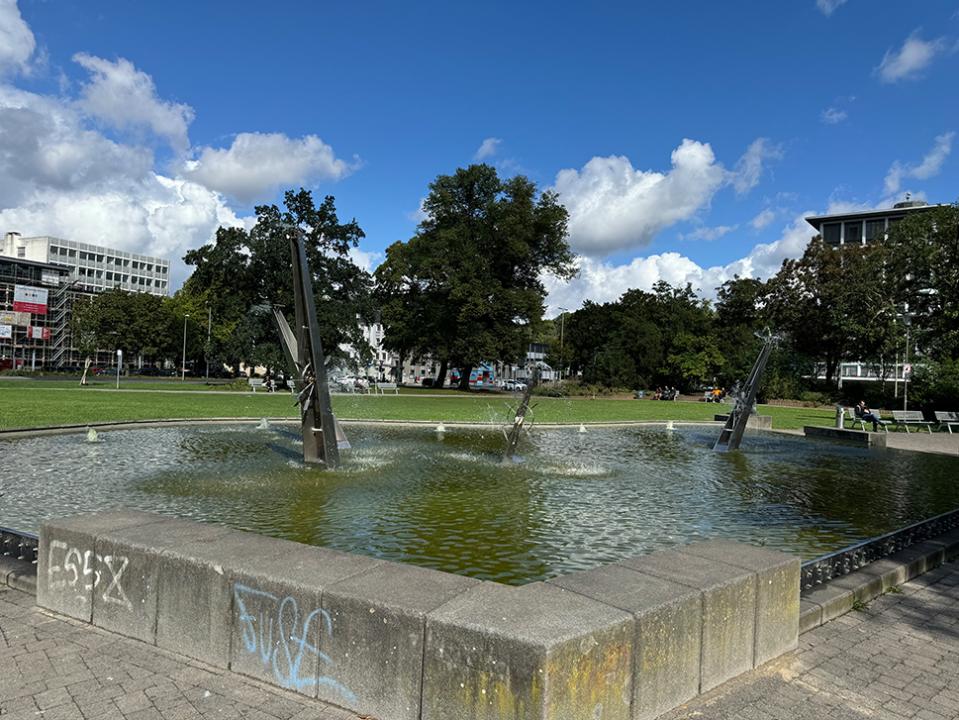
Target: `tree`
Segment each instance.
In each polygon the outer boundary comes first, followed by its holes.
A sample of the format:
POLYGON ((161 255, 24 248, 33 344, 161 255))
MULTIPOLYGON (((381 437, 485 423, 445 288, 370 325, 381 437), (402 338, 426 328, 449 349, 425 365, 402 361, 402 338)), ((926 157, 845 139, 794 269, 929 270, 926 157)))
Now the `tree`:
POLYGON ((372 319, 371 277, 351 261, 349 253, 365 235, 355 220, 342 224, 337 217, 334 198, 329 196, 317 207, 309 190, 285 192, 283 210, 273 204, 255 207, 257 222, 249 232, 241 228, 220 228, 213 243, 187 253, 183 260, 196 268, 180 292, 182 303, 194 308, 197 316, 206 315, 206 307, 210 308, 215 325, 211 354, 222 357, 231 365, 237 366, 242 362, 274 368, 282 366, 284 362, 270 306, 280 306, 290 318, 293 311, 293 281, 288 234, 293 226, 306 232, 306 249, 313 277, 313 289, 317 302, 317 315, 324 352, 329 360, 346 357, 344 346, 369 350, 360 332, 358 319, 368 322, 372 319))
POLYGON ((376 274, 387 348, 420 356, 428 353, 441 364, 436 384, 443 384, 448 367, 459 368, 461 387, 467 390, 471 369, 484 360, 514 361, 523 355, 542 316, 546 292, 541 279, 543 272, 570 279, 575 273, 572 255, 566 241, 568 213, 553 192, 538 193, 534 184, 522 175, 502 181, 494 168, 482 163, 435 178, 423 205, 426 216, 409 242, 392 244, 376 274))

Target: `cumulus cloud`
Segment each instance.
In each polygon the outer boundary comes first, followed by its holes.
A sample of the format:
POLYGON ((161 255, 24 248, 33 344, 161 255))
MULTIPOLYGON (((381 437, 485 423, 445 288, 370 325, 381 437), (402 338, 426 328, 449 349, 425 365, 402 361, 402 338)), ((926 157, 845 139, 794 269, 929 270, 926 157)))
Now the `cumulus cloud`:
POLYGON ((197 159, 186 163, 184 175, 210 188, 248 204, 272 196, 279 188, 326 179, 339 180, 356 167, 336 157, 332 147, 313 134, 300 138, 290 138, 281 133, 239 133, 229 148, 223 149, 203 147, 197 159))
POLYGON ((494 156, 497 152, 499 147, 502 142, 501 138, 489 137, 482 141, 482 143, 475 153, 474 156, 474 160, 480 162, 494 156))
POLYGON ((726 181, 726 171, 717 161, 709 144, 686 139, 671 155, 672 169, 665 173, 635 169, 625 156, 593 157, 581 170, 565 169, 558 173, 553 187, 570 213, 569 229, 571 246, 581 254, 594 255, 622 249, 647 245, 659 231, 679 221, 688 219, 708 204, 715 193, 726 181))
POLYGON ((830 107, 822 111, 821 116, 821 121, 826 124, 832 125, 839 124, 848 118, 848 112, 832 107, 830 107))
POLYGON ((77 53, 72 59, 90 72, 90 80, 83 85, 79 104, 85 112, 107 124, 119 129, 147 129, 168 142, 175 151, 182 152, 189 147, 188 128, 194 117, 193 109, 189 105, 162 100, 158 97, 155 85, 151 76, 139 70, 128 60, 120 58, 114 62, 84 53, 77 53))
POLYGON ((936 137, 933 146, 920 163, 912 165, 904 164, 897 160, 891 166, 885 178, 885 192, 894 194, 900 190, 903 180, 909 178, 925 180, 938 174, 951 151, 955 132, 947 132, 936 137))
POLYGON ((737 194, 741 195, 745 194, 758 185, 765 167, 770 160, 782 159, 783 151, 781 146, 770 142, 769 138, 758 138, 752 142, 738 162, 731 176, 731 181, 737 194))
POLYGON ((29 61, 36 47, 34 35, 20 13, 16 0, 0 0, 0 75, 18 71, 25 72, 29 70, 29 61))
POLYGON ((736 230, 738 225, 731 226, 721 225, 720 226, 710 227, 703 226, 695 229, 687 233, 680 234, 681 239, 701 240, 712 241, 720 238, 736 230))
POLYGON ((776 216, 776 212, 770 208, 766 208, 759 213, 750 221, 750 225, 756 230, 761 230, 763 229, 773 222, 776 216))
POLYGON ((830 16, 841 6, 847 2, 847 0, 817 0, 816 3, 819 10, 826 16, 830 16))
POLYGON ((805 220, 805 216, 812 213, 802 213, 786 226, 778 239, 770 243, 756 245, 746 256, 725 265, 702 267, 690 258, 675 252, 671 252, 636 258, 627 263, 617 265, 584 256, 577 257, 579 275, 568 283, 550 276, 542 278, 549 294, 547 299, 548 315, 556 315, 562 306, 575 310, 587 299, 597 302, 615 301, 628 289, 650 290, 656 282, 663 280, 674 286, 685 286, 688 282, 702 297, 715 298, 715 288, 736 276, 765 279, 778 272, 784 259, 800 257, 815 231, 805 220))
POLYGON ((882 82, 891 83, 919 78, 923 70, 928 67, 937 56, 948 51, 948 44, 945 38, 938 38, 926 41, 921 38, 917 28, 904 42, 901 48, 897 50, 889 49, 885 54, 881 63, 875 70, 882 82))

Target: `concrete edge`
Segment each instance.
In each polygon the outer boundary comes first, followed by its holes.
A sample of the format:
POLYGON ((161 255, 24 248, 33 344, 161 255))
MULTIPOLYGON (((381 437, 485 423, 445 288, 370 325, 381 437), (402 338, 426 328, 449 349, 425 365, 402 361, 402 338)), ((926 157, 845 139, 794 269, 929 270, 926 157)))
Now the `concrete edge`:
POLYGON ((22 560, 6 556, 0 556, 0 585, 4 584, 14 589, 29 593, 35 597, 37 589, 37 564, 26 560, 22 560))
POLYGON ((810 631, 888 592, 891 587, 897 587, 939 567, 944 563, 959 558, 959 530, 955 530, 909 548, 847 575, 829 581, 808 592, 802 592, 800 598, 800 634, 810 631))

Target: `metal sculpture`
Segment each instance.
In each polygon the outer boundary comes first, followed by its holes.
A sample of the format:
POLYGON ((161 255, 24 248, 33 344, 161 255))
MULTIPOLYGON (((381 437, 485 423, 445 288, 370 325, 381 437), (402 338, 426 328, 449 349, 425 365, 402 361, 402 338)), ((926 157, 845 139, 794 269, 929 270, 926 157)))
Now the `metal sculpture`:
POLYGON ((298 379, 297 401, 301 414, 304 463, 324 463, 327 468, 334 469, 340 465, 339 448, 349 448, 349 444, 339 427, 332 410, 324 356, 318 326, 315 299, 303 231, 298 228, 291 228, 289 234, 292 258, 294 298, 295 334, 280 309, 273 307, 273 313, 280 333, 283 350, 298 379))
POLYGON ((539 369, 536 367, 531 375, 525 389, 520 403, 515 413, 512 425, 506 433, 507 447, 503 459, 504 464, 512 461, 523 430, 525 426, 527 415, 531 411, 530 401, 533 388, 538 384, 539 378, 539 369))
POLYGON ((753 411, 759 385, 776 339, 777 338, 767 330, 764 335, 756 334, 765 342, 743 387, 733 393, 735 400, 734 406, 727 418, 726 423, 714 446, 715 451, 725 452, 738 449, 740 445, 750 415, 753 411))

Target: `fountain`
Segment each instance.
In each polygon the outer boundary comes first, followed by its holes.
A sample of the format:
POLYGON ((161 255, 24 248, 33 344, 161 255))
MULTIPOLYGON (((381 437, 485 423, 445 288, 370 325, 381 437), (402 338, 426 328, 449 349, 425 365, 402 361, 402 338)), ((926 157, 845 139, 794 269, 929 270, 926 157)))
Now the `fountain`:
POLYGON ((96 430, 92 427, 88 427, 86 434, 86 441, 92 443, 99 442, 99 436, 96 430))
POLYGON ((539 372, 537 368, 533 373, 523 393, 522 399, 515 413, 512 425, 506 433, 507 445, 502 462, 507 463, 511 462, 515 455, 515 451, 526 422, 526 416, 531 411, 530 402, 531 395, 533 388, 537 385, 539 378, 539 372))
POLYGON ((749 417, 754 411, 755 399, 761 379, 776 339, 774 335, 767 330, 762 336, 757 333, 757 337, 764 339, 764 344, 744 385, 738 392, 734 393, 735 399, 734 406, 727 418, 726 423, 714 446, 714 450, 720 452, 726 452, 739 449, 749 417))
POLYGON ((289 235, 292 259, 296 332, 291 329, 282 311, 274 307, 273 312, 280 333, 283 350, 302 387, 296 397, 300 408, 304 463, 323 464, 329 469, 334 469, 340 465, 339 448, 349 448, 349 444, 337 423, 333 413, 324 357, 318 325, 311 273, 305 247, 303 230, 291 227, 289 235))

